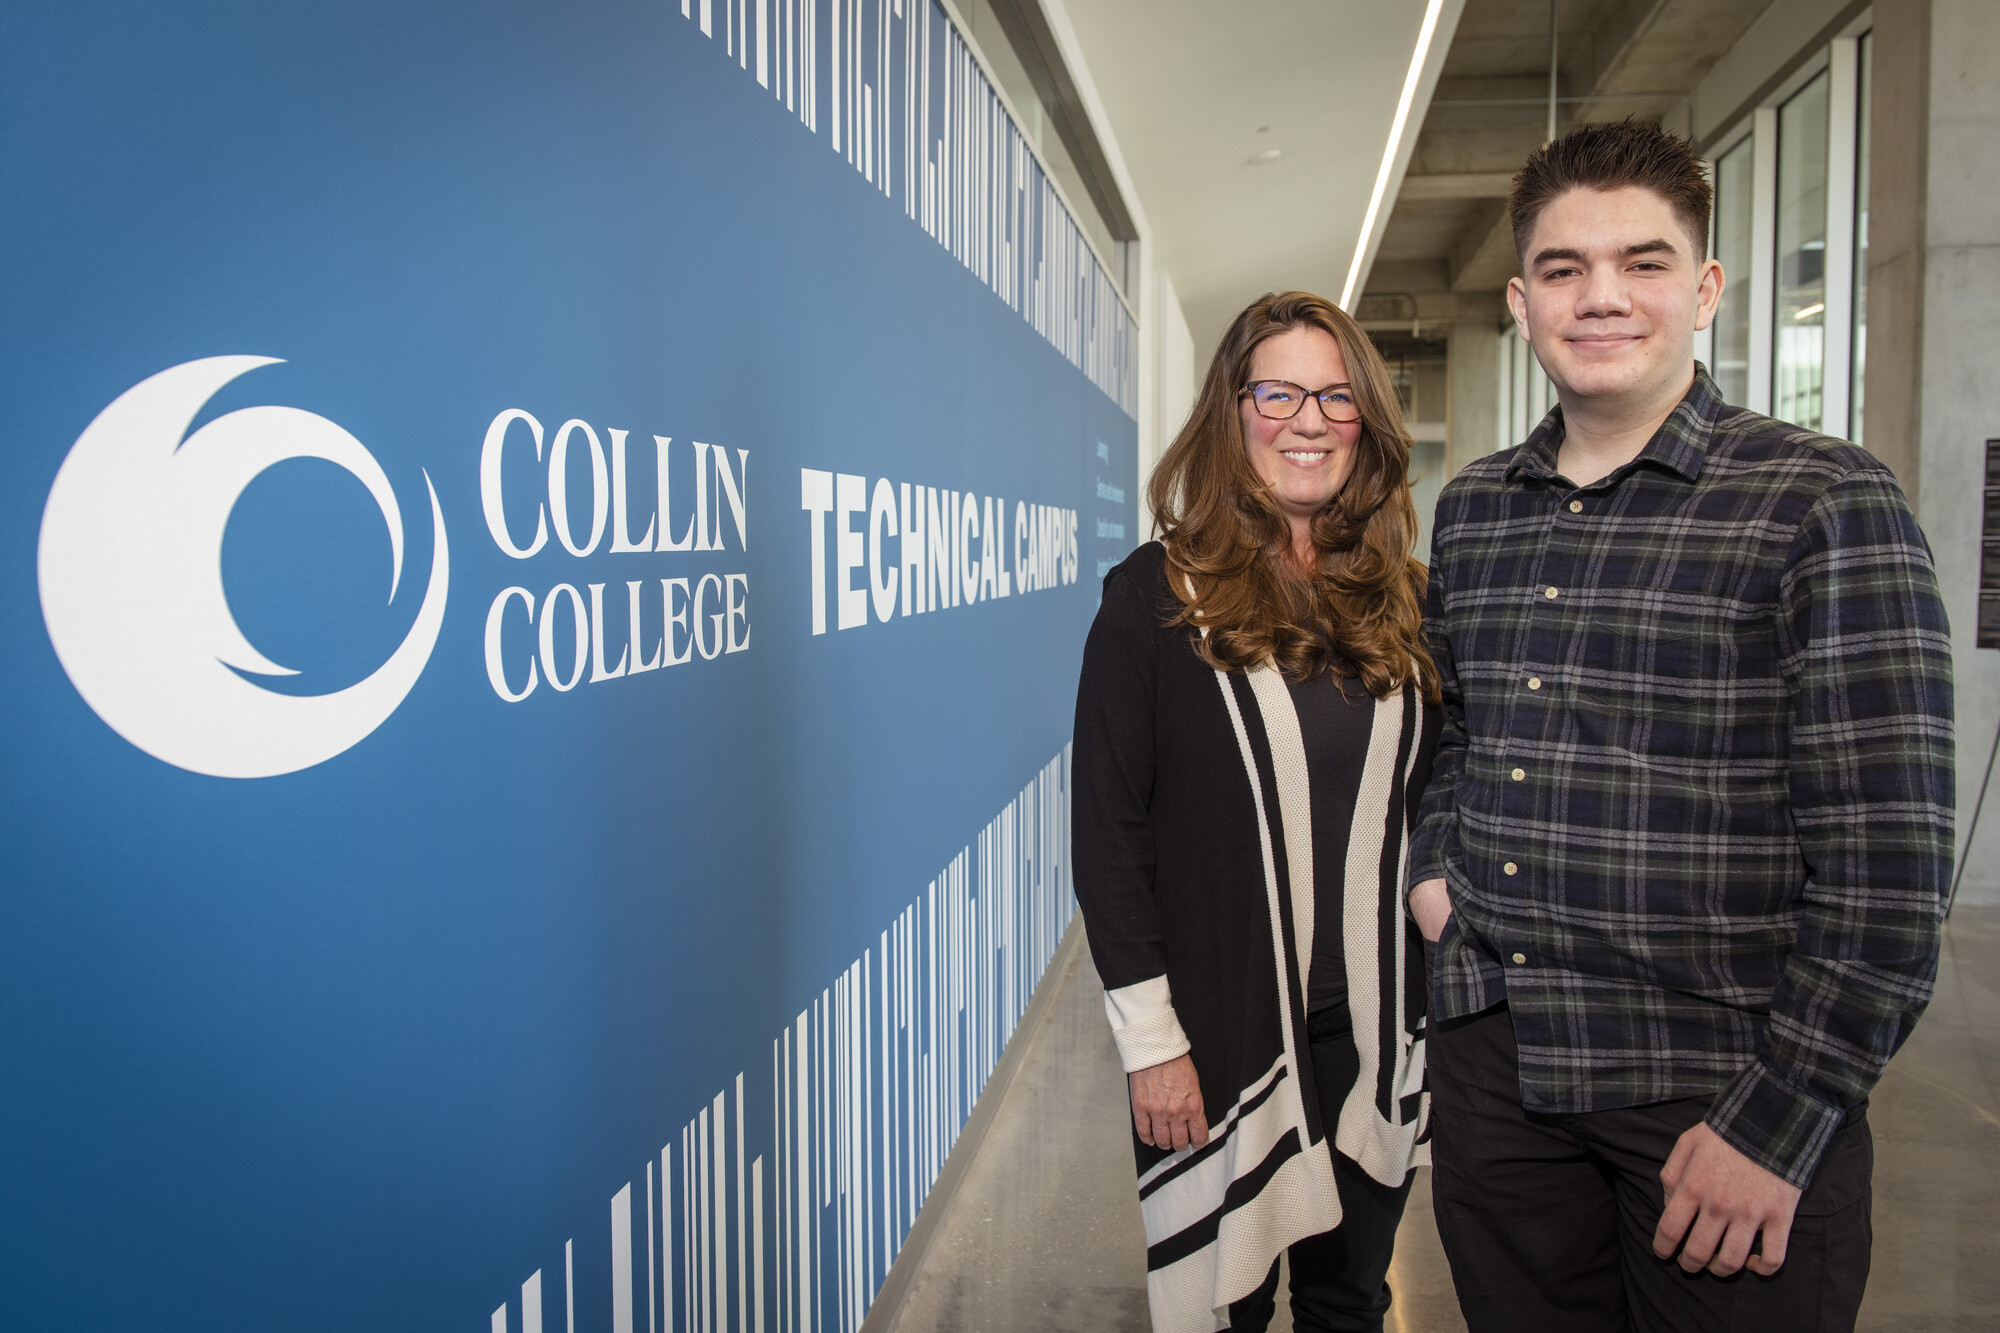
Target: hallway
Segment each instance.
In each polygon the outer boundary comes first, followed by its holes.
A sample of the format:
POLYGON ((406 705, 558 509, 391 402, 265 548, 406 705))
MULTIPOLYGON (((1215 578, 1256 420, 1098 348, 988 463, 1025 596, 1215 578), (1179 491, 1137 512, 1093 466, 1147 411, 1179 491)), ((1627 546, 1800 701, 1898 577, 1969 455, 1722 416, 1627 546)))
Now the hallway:
MULTIPOLYGON (((1032 1330, 1142 1333, 1149 1328, 1144 1290, 1143 1234, 1134 1190, 1124 1083, 1104 1015, 1101 986, 1080 939, 1069 940, 1051 968, 1047 1012, 957 1192, 948 1199, 922 1270, 892 1328, 899 1333, 1028 1333, 1032 1330)), ((1992 1262, 2000 1195, 2000 908, 1962 906, 1948 924, 1935 1000, 1878 1089, 1871 1110, 1876 1149, 1874 1270, 1859 1327, 1872 1333, 1963 1333, 2000 1327, 2000 1273, 1992 1262)), ((1427 1172, 1413 1189, 1390 1279, 1395 1301, 1387 1333, 1452 1333, 1463 1328, 1430 1212, 1427 1172)), ((1292 1327, 1282 1301, 1273 1332, 1292 1327)))

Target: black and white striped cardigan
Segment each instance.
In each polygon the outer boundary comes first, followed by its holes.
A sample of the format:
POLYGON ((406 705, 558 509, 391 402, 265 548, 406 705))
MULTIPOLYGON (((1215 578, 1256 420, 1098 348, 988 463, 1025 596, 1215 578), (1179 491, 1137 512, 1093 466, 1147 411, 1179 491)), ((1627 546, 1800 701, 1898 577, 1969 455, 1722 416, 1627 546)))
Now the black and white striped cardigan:
MULTIPOLYGON (((1309 782, 1299 719, 1286 684, 1274 667, 1222 673, 1201 662, 1185 629, 1166 626, 1179 607, 1166 581, 1164 548, 1153 542, 1110 573, 1086 650, 1076 717, 1073 812, 1076 888, 1122 1061, 1128 1072, 1191 1053, 1211 1130, 1206 1148, 1164 1152, 1134 1140, 1148 1247, 1149 1293, 1155 1330, 1170 1333, 1227 1328, 1229 1304, 1253 1291, 1288 1244, 1339 1225, 1341 1214, 1304 1026, 1316 903, 1309 782)), ((1349 1005, 1360 1062, 1359 1080, 1331 1117, 1331 1143, 1383 1184, 1397 1184, 1428 1157, 1421 946, 1401 893, 1408 838, 1437 730, 1437 714, 1410 687, 1376 702, 1345 864, 1343 925, 1349 1005)))

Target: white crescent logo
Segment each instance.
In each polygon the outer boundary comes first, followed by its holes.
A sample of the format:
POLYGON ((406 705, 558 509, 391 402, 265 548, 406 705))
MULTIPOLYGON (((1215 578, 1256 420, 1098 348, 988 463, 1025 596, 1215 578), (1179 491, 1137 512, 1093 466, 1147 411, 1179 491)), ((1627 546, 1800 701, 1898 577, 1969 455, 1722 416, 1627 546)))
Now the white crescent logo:
POLYGON ((235 502, 255 476, 284 459, 317 458, 343 467, 366 486, 387 523, 392 551, 392 602, 402 569, 404 531, 396 498, 377 460, 346 430, 318 415, 284 406, 259 406, 227 413, 182 439, 204 405, 224 384, 277 358, 227 355, 188 362, 154 375, 118 397, 82 432, 57 473, 44 512, 37 555, 41 606, 56 654, 79 693, 107 724, 138 748, 166 762, 205 775, 244 778, 275 776, 319 764, 362 741, 399 706, 428 662, 441 626, 448 587, 448 550, 441 509, 426 472, 435 535, 429 585, 410 632, 388 661, 364 680, 332 694, 295 697, 262 689, 230 668, 266 675, 298 674, 268 660, 244 636, 229 611, 221 571, 221 541, 235 502))

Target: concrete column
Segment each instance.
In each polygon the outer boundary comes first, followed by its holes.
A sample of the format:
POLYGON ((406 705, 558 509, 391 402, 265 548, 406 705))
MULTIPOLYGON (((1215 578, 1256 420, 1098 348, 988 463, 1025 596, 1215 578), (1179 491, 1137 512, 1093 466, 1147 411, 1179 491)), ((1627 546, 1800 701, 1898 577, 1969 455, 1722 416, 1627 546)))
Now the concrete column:
POLYGON ((1449 325, 1447 350, 1449 383, 1447 415, 1448 439, 1445 463, 1447 477, 1453 475, 1471 460, 1494 449, 1498 434, 1498 362, 1495 323, 1483 321, 1475 323, 1460 322, 1449 325))
POLYGON ((2000 794, 1990 796, 1973 848, 1963 846, 2000 714, 2000 652, 1974 648, 1985 439, 2000 438, 2000 377, 1994 373, 1994 348, 2000 347, 2000 212, 1992 201, 2000 182, 2000 7, 1987 0, 1877 0, 1871 197, 1866 445, 1892 466, 1910 493, 1935 554, 1953 635, 1957 703, 1959 832, 1966 867, 1959 901, 2000 903, 2000 794))
POLYGON ((1924 226, 1929 109, 1929 27, 1931 0, 1877 0, 1872 38, 1872 84, 1867 302, 1868 309, 1866 390, 1862 439, 1896 474, 1914 505, 1919 502, 1919 383, 1923 348, 1924 226))
MULTIPOLYGON (((2000 437, 2000 376, 1995 376, 1994 351, 2000 347, 2000 211, 1993 198, 2000 185, 2000 7, 1989 0, 1931 0, 1928 186, 1926 192, 1919 475, 1920 515, 1936 553, 1947 607, 1953 623, 1958 710, 1960 826, 1962 842, 2000 715, 2000 651, 1974 649, 1984 440, 2000 437)), ((2000 809, 1987 809, 1968 861, 1960 901, 2000 902, 2000 809)))

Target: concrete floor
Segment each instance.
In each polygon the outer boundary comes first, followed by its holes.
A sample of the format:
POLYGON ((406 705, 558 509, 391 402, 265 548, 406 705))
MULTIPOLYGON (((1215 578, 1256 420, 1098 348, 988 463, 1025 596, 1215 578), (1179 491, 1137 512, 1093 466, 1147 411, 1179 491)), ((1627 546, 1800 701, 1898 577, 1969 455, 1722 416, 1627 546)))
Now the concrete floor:
POLYGON ((1987 1333, 2000 1328, 2000 906, 1960 907, 1947 925, 1935 998, 1905 1047, 1892 1062, 1871 1103, 1876 1153, 1873 1212, 1875 1239, 1871 1277, 1858 1326, 1869 1333, 1987 1333))
MULTIPOLYGON (((1124 1082, 1104 1018, 1101 988, 1085 950, 1076 950, 1052 984, 1054 1010, 1032 1045, 937 1232, 893 1329, 900 1333, 1145 1332, 1149 1327, 1144 1281, 1144 1238, 1134 1189, 1124 1082)), ((2000 960, 2000 907, 1960 908, 1948 927, 1936 1000, 1877 1091, 1871 1112, 1876 1145, 1874 1265, 1859 1327, 1872 1333, 1952 1333, 2000 1329, 2000 960)), ((1394 1298, 1388 1333, 1456 1333, 1463 1328, 1431 1215, 1427 1172, 1413 1190, 1389 1278, 1394 1298)), ((1290 1319, 1282 1301, 1273 1329, 1290 1333, 1290 1319)))

